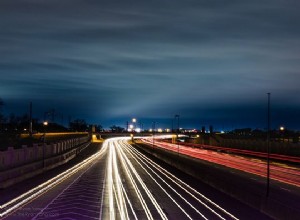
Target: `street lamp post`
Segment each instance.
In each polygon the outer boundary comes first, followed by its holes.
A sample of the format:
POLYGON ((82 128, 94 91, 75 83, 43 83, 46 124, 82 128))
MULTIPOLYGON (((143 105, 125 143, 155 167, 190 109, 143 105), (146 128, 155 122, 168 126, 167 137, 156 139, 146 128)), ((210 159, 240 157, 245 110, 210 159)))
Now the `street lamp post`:
POLYGON ((132 133, 132 137, 131 135, 132 139, 132 142, 134 142, 134 134, 136 127, 136 122, 137 122, 136 118, 132 118, 132 127, 131 125, 132 133))
POLYGON ((44 135, 43 142, 43 169, 45 166, 45 152, 46 138, 46 127, 48 124, 48 122, 46 121, 43 122, 44 129, 44 133, 43 137, 44 135))
POLYGON ((176 135, 177 139, 176 137, 178 152, 178 156, 179 154, 179 144, 178 140, 179 132, 179 117, 181 116, 177 115, 173 116, 176 118, 177 118, 177 128, 176 135))
POLYGON ((285 127, 284 126, 280 126, 279 130, 280 132, 280 139, 281 137, 280 143, 281 141, 284 142, 284 135, 285 127))

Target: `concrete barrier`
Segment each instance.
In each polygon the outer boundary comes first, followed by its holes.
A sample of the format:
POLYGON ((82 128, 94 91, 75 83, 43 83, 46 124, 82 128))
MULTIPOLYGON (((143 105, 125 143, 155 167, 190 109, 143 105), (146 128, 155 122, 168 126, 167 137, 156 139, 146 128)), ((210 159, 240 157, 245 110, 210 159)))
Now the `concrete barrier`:
POLYGON ((63 164, 74 158, 77 154, 83 150, 90 144, 88 136, 69 140, 47 145, 34 145, 31 147, 23 146, 22 149, 14 149, 10 146, 7 151, 0 152, 0 188, 4 188, 32 177, 63 164))

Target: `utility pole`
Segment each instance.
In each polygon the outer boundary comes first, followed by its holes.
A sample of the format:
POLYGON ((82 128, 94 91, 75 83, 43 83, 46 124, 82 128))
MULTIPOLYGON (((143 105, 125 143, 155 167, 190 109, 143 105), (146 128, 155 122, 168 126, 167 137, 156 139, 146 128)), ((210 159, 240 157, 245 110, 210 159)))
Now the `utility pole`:
POLYGON ((0 133, 2 129, 2 122, 4 115, 2 115, 2 107, 4 104, 3 100, 0 98, 0 133))
POLYGON ((267 117, 267 188, 266 197, 270 196, 269 195, 270 181, 270 123, 271 125, 270 118, 270 98, 271 94, 269 93, 267 93, 268 99, 267 117))
POLYGON ((176 137, 177 136, 176 142, 177 141, 178 155, 179 157, 179 143, 178 139, 179 135, 179 117, 181 116, 177 115, 173 116, 176 118, 177 118, 177 128, 176 135, 177 133, 176 137))
POLYGON ((30 102, 29 111, 29 118, 30 116, 29 121, 29 136, 32 137, 32 102, 30 102))
POLYGON ((152 128, 153 136, 152 134, 153 139, 152 146, 154 149, 154 144, 155 136, 154 138, 155 134, 155 126, 156 122, 153 122, 152 124, 152 128))

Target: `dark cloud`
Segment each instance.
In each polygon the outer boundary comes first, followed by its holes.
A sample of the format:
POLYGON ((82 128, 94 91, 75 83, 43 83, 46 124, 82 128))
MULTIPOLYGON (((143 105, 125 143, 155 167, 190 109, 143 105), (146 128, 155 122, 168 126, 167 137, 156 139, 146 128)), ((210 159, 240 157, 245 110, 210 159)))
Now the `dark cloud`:
POLYGON ((3 0, 0 3, 0 51, 2 55, 0 62, 0 97, 8 101, 6 108, 7 112, 19 109, 12 106, 26 105, 29 100, 36 102, 37 111, 42 112, 54 106, 67 114, 84 116, 89 120, 110 123, 112 119, 124 120, 134 115, 146 118, 167 118, 177 112, 187 119, 192 118, 199 122, 211 119, 244 121, 247 115, 254 123, 261 124, 261 118, 250 118, 251 112, 260 112, 265 102, 267 92, 272 92, 273 101, 275 106, 286 106, 286 117, 280 117, 282 121, 286 120, 295 127, 299 127, 299 106, 300 56, 300 29, 299 2, 292 0, 228 1, 183 0, 167 1, 94 1, 71 0, 57 1, 17 0, 13 1, 3 0))

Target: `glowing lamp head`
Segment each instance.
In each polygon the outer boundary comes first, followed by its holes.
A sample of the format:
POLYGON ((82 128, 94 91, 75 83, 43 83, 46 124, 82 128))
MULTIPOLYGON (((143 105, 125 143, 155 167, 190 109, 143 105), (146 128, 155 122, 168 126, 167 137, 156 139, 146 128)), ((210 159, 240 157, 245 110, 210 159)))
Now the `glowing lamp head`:
POLYGON ((133 118, 132 121, 134 123, 136 123, 136 118, 133 118))
POLYGON ((44 126, 47 126, 48 124, 47 120, 46 122, 45 120, 43 123, 44 126))
POLYGON ((279 131, 284 131, 286 129, 282 126, 281 125, 279 129, 281 130, 279 131))

